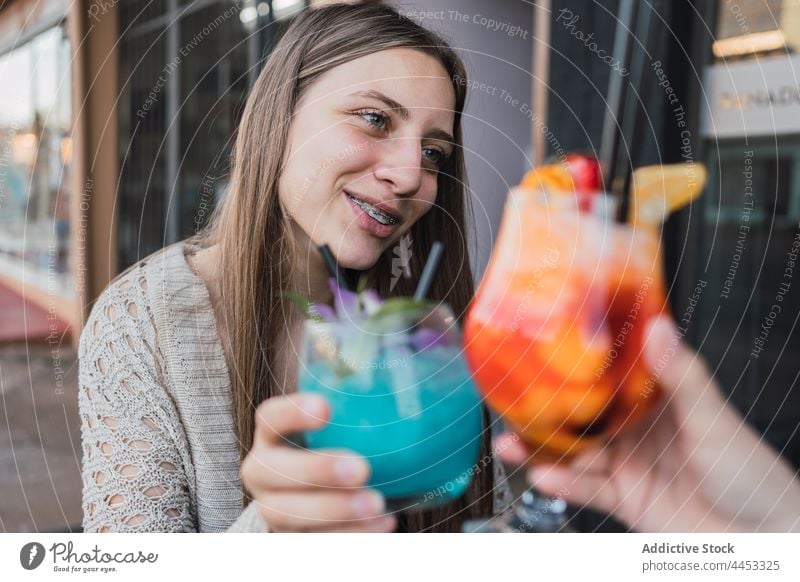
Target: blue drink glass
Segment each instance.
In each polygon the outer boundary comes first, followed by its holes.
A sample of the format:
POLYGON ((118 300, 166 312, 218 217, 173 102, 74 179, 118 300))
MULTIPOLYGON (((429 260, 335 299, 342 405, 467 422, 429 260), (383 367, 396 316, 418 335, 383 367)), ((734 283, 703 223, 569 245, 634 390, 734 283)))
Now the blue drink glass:
POLYGON ((321 429, 304 434, 309 449, 346 448, 363 455, 372 467, 368 485, 383 493, 391 510, 409 510, 440 505, 458 498, 466 489, 475 470, 482 430, 482 407, 480 398, 462 354, 461 337, 451 310, 446 306, 441 305, 420 313, 396 313, 382 320, 379 327, 367 320, 327 322, 307 320, 304 329, 298 382, 300 391, 322 395, 330 402, 331 422, 321 429))

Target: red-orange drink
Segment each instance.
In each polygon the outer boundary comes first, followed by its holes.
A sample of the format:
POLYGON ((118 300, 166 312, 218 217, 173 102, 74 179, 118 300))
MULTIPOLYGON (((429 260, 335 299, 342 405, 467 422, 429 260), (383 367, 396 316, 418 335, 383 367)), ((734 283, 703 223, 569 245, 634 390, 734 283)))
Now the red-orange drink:
POLYGON ((501 228, 486 274, 480 285, 465 324, 466 356, 479 386, 491 406, 523 437, 537 460, 558 463, 611 436, 646 414, 658 400, 659 390, 642 361, 644 336, 648 321, 667 310, 657 230, 616 223, 610 197, 598 195, 592 212, 582 212, 576 196, 547 189, 513 189, 507 202, 501 228))

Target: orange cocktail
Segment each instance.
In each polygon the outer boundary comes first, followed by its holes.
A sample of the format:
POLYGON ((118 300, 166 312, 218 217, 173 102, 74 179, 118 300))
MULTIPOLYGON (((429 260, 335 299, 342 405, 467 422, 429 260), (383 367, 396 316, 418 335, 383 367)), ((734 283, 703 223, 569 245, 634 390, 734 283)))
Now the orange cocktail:
MULTIPOLYGON (((658 231, 642 204, 634 208, 635 225, 615 222, 612 197, 597 194, 589 204, 586 199, 557 189, 545 179, 539 189, 528 184, 512 190, 506 206, 501 228, 486 274, 479 287, 465 325, 466 354, 478 384, 490 404, 528 444, 536 460, 551 462, 569 460, 581 451, 613 435, 646 414, 658 400, 659 390, 643 363, 643 347, 648 321, 667 310, 658 231)), ((670 202, 661 205, 662 212, 674 205, 670 202)))

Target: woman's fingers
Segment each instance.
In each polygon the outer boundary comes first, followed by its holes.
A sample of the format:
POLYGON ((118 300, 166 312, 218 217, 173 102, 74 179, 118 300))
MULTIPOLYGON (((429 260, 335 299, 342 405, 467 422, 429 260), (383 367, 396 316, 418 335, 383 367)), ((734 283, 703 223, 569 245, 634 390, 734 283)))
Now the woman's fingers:
POLYGON ((251 488, 272 490, 287 489, 305 489, 317 487, 339 488, 360 487, 367 483, 370 473, 369 463, 364 458, 346 450, 325 449, 312 451, 295 449, 279 446, 266 446, 253 451, 245 461, 248 475, 248 483, 251 488))
POLYGON ((381 493, 362 487, 369 480, 370 469, 366 459, 347 450, 302 450, 284 446, 288 434, 317 429, 328 422, 330 411, 327 401, 319 396, 307 394, 296 394, 289 396, 271 398, 260 405, 257 410, 254 445, 242 465, 242 482, 251 493, 271 531, 361 531, 365 532, 394 531, 396 519, 384 515, 385 503, 381 493))
POLYGON ((255 438, 271 444, 281 444, 286 442, 285 434, 320 428, 328 422, 330 411, 328 403, 323 397, 311 394, 293 394, 293 395, 269 398, 260 405, 256 412, 256 423, 255 438))
POLYGON ((363 527, 368 521, 383 516, 385 509, 385 503, 382 495, 376 491, 368 489, 361 489, 355 492, 296 492, 270 491, 258 499, 262 514, 270 530, 275 531, 313 531, 363 527))

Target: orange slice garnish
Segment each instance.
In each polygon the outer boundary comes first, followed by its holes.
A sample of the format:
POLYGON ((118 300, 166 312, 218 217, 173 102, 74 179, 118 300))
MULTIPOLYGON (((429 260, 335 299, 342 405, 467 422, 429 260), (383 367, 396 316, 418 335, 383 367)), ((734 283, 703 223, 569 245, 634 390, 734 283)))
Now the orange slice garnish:
POLYGON ((535 190, 552 190, 564 192, 572 192, 575 190, 573 179, 567 168, 560 164, 551 164, 553 165, 544 166, 530 170, 523 178, 519 186, 524 189, 535 190))
POLYGON ((632 179, 632 224, 637 225, 658 226, 673 212, 687 205, 701 193, 707 178, 707 172, 703 164, 693 162, 667 165, 658 165, 642 167, 635 170, 632 179))

